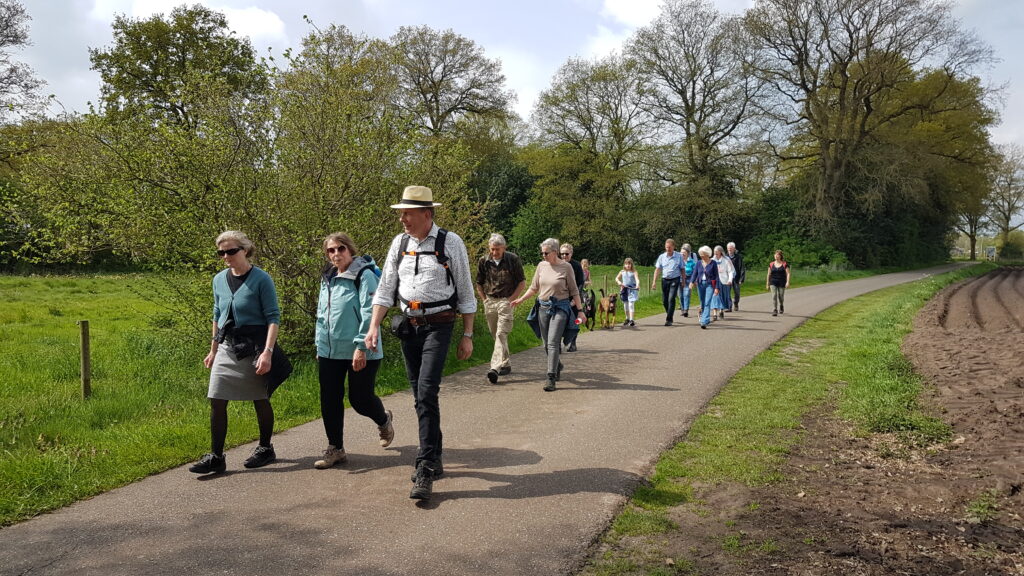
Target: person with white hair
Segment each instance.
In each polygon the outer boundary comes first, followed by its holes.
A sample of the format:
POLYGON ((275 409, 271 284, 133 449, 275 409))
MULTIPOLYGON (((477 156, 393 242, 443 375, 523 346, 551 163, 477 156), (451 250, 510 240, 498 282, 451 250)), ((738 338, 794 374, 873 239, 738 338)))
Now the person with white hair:
POLYGON ((510 352, 508 338, 513 328, 513 310, 509 302, 518 297, 525 288, 525 276, 521 260, 518 255, 508 250, 505 238, 501 234, 493 233, 488 242, 488 253, 479 260, 475 281, 477 294, 483 303, 488 328, 495 340, 489 369, 486 376, 490 383, 497 384, 499 376, 511 374, 510 352))
POLYGON ((735 271, 730 260, 725 254, 724 249, 720 246, 716 246, 713 251, 713 258, 718 269, 720 284, 720 289, 718 294, 715 298, 712 307, 712 320, 725 317, 725 311, 731 311, 731 286, 735 275, 735 271))
POLYGON ((690 280, 691 288, 697 290, 702 303, 700 318, 700 325, 702 329, 706 329, 711 320, 711 309, 712 301, 719 291, 719 276, 716 263, 712 258, 712 249, 706 245, 699 248, 698 252, 700 259, 694 267, 690 280))

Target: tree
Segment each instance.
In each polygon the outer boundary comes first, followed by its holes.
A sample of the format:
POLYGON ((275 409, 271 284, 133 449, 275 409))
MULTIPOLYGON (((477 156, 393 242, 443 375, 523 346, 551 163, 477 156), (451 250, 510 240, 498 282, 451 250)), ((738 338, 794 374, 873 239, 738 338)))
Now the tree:
POLYGON ((25 63, 13 61, 11 50, 23 47, 29 44, 28 29, 27 23, 30 18, 21 3, 16 0, 0 0, 0 121, 12 110, 21 110, 36 98, 36 90, 43 83, 35 78, 31 69, 25 63))
POLYGON ((113 24, 114 45, 105 49, 90 49, 91 67, 100 74, 102 81, 102 99, 107 113, 116 116, 146 115, 153 120, 168 121, 190 128, 195 128, 194 94, 190 88, 194 83, 204 84, 204 78, 217 78, 227 86, 230 93, 246 96, 263 92, 267 82, 264 70, 256 60, 254 51, 248 39, 237 38, 229 28, 225 15, 199 5, 187 6, 183 5, 173 9, 167 20, 161 13, 144 20, 117 16, 113 24))
POLYGON ((745 15, 745 25, 759 56, 752 71, 774 88, 774 99, 767 108, 801 145, 777 150, 781 159, 814 169, 811 194, 815 214, 826 226, 837 227, 849 191, 850 169, 865 147, 871 146, 878 131, 904 118, 937 109, 937 103, 949 87, 977 65, 991 59, 991 50, 969 34, 959 29, 949 3, 933 0, 762 0, 745 15), (927 68, 933 72, 934 81, 908 98, 908 89, 920 79, 920 70, 927 68), (884 102, 899 99, 900 106, 884 106, 884 102))
POLYGON ((449 30, 439 32, 426 26, 412 27, 404 26, 390 39, 401 55, 397 67, 402 91, 397 100, 401 108, 425 130, 437 136, 452 130, 456 121, 463 116, 478 115, 490 117, 506 116, 514 95, 504 88, 505 77, 501 72, 500 62, 486 58, 482 49, 474 42, 449 30))
MULTIPOLYGON (((668 0, 656 21, 637 31, 628 46, 627 52, 650 78, 652 89, 645 92, 652 115, 678 129, 669 138, 683 150, 683 180, 692 181, 713 179, 724 160, 742 151, 735 138, 756 112, 754 104, 762 90, 762 82, 746 70, 742 28, 737 17, 724 17, 708 0, 668 0)), ((670 182, 681 179, 669 176, 670 182)))
POLYGON ((989 216, 994 226, 998 229, 1002 245, 1007 245, 1011 233, 1024 225, 1024 147, 1017 144, 999 146, 999 157, 992 171, 992 187, 989 203, 989 216))

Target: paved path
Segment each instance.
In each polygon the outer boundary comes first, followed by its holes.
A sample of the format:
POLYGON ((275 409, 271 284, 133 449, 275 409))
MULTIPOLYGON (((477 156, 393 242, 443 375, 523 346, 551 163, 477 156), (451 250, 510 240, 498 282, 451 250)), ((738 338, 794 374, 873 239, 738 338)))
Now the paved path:
POLYGON ((411 465, 416 451, 415 420, 411 397, 406 391, 383 399, 394 412, 397 435, 391 449, 379 448, 373 423, 351 412, 346 416, 348 465, 321 472, 311 466, 325 443, 320 420, 276 435, 277 463, 251 472, 240 467, 252 444, 228 451, 228 474, 201 480, 180 467, 0 531, 0 575, 329 574, 506 575, 571 574, 583 564, 591 546, 659 455, 687 430, 696 415, 739 368, 808 317, 853 296, 951 269, 945 268, 894 274, 792 290, 787 295, 787 314, 773 319, 767 294, 742 298, 742 310, 702 331, 693 317, 666 328, 661 314, 638 322, 637 327, 582 334, 579 352, 564 355, 565 370, 558 392, 543 393, 543 352, 538 348, 514 356, 514 373, 497 386, 486 383, 484 365, 447 378, 441 387, 446 476, 435 483, 434 499, 424 507, 409 499, 411 465))

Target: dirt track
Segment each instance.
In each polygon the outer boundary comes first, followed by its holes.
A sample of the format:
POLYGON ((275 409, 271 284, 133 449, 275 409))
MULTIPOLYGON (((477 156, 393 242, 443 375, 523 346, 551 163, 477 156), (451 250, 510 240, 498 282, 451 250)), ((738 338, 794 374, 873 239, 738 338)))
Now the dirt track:
POLYGON ((705 519, 695 516, 686 520, 698 525, 690 542, 672 542, 675 549, 700 551, 697 567, 700 574, 735 575, 760 574, 783 575, 1024 575, 1024 292, 1024 268, 1004 269, 950 286, 926 304, 915 319, 913 332, 904 340, 903 350, 925 382, 924 404, 954 429, 950 443, 913 450, 884 434, 861 439, 826 406, 805 420, 804 442, 794 450, 784 470, 787 481, 764 489, 724 486, 705 489, 700 496, 713 509, 736 509, 737 503, 760 502, 767 505, 751 515, 741 512, 705 519), (737 558, 714 543, 737 529, 754 542, 774 541, 779 547, 768 553, 737 558), (971 510, 986 509, 993 515, 982 522, 971 510))

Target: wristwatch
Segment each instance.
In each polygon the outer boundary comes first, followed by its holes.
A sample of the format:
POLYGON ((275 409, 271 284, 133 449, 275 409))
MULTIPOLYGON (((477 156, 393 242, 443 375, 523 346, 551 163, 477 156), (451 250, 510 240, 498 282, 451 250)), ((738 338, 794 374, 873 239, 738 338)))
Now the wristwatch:
POLYGON ((471 339, 473 338, 473 333, 471 332, 464 332, 463 334, 463 338, 464 337, 471 339))

